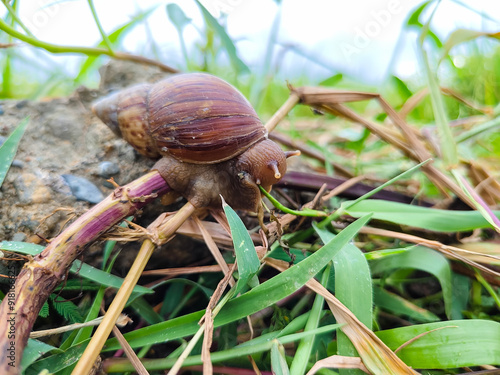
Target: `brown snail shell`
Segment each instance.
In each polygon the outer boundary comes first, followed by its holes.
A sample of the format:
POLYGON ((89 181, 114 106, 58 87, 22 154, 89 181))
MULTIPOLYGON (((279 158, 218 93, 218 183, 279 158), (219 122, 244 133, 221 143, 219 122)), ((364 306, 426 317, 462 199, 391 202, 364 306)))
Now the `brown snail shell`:
POLYGON ((232 86, 218 77, 201 73, 191 73, 172 76, 155 84, 144 84, 127 89, 104 99, 95 104, 93 108, 94 113, 134 147, 138 152, 148 157, 153 158, 168 154, 184 162, 205 164, 218 163, 235 157, 257 142, 267 137, 267 133, 255 111, 243 95, 232 86))

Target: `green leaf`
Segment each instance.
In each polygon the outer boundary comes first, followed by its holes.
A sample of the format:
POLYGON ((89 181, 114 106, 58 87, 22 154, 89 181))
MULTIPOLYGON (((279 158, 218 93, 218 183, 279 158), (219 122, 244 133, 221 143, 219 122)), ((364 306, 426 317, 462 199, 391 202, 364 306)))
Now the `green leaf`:
MULTIPOLYGON (((315 336, 309 336, 306 338, 302 339, 299 343, 290 368, 290 373, 293 375, 300 375, 305 373, 312 352, 315 336)), ((318 328, 319 322, 323 312, 324 297, 319 294, 316 294, 304 331, 312 330, 318 328)), ((325 287, 327 287, 330 273, 331 271, 331 265, 329 264, 325 269, 322 276, 321 284, 325 287)))
POLYGON ((249 73, 250 71, 246 64, 238 57, 236 48, 232 41, 222 26, 218 22, 199 1, 200 0, 195 0, 201 11, 204 17, 207 24, 218 34, 223 45, 235 70, 240 74, 245 73, 249 73))
POLYGON ((144 298, 138 297, 128 306, 132 307, 137 314, 139 316, 143 319, 149 324, 153 324, 162 322, 163 318, 158 314, 144 298))
POLYGON ((441 59, 443 59, 448 55, 450 50, 457 45, 483 36, 490 37, 496 39, 500 39, 500 32, 492 33, 479 31, 467 29, 460 28, 453 31, 445 42, 443 46, 442 52, 441 59))
POLYGON ((166 7, 168 16, 170 20, 176 28, 179 33, 181 33, 184 28, 192 21, 191 18, 188 18, 183 11, 180 6, 174 3, 169 3, 166 7))
POLYGON ((29 367, 25 370, 25 375, 39 375, 42 370, 46 369, 50 369, 50 373, 55 373, 62 370, 73 366, 80 358, 87 345, 89 340, 78 345, 70 347, 70 348, 62 353, 55 354, 46 358, 44 358, 34 363, 29 367))
POLYGON ((375 285, 374 290, 374 301, 376 306, 386 311, 391 312, 397 315, 404 315, 418 322, 423 322, 423 323, 439 321, 439 317, 427 310, 422 308, 403 298, 393 293, 391 293, 375 285))
POLYGON ((339 73, 337 73, 327 78, 319 83, 320 86, 328 86, 326 87, 336 86, 343 78, 343 74, 339 73))
POLYGON ((4 180, 7 173, 16 154, 18 146, 27 126, 29 122, 29 118, 24 118, 20 123, 0 147, 0 188, 2 185, 4 180))
POLYGON ((39 314, 38 315, 43 318, 46 318, 49 314, 49 306, 47 301, 45 301, 45 302, 40 310, 39 314))
MULTIPOLYGON (((216 317, 214 323, 216 327, 238 320, 261 310, 286 297, 302 287, 306 282, 317 274, 356 234, 370 219, 370 214, 359 219, 344 229, 334 238, 313 254, 302 261, 252 289, 248 292, 228 302, 216 317)), ((137 347, 166 341, 194 334, 198 329, 197 321, 203 316, 204 310, 127 333, 125 336, 132 347, 137 347)), ((107 341, 105 350, 115 350, 120 347, 117 340, 113 338, 107 341)))
POLYGON ((83 318, 78 307, 71 301, 62 299, 62 297, 55 295, 51 295, 50 300, 52 301, 52 305, 58 313, 71 323, 79 323, 83 322, 83 318))
POLYGON ((417 246, 406 252, 382 258, 371 262, 371 267, 373 274, 377 274, 386 273, 398 269, 403 269, 407 268, 414 269, 418 269, 430 273, 438 279, 442 289, 446 313, 449 318, 451 316, 452 306, 452 294, 451 269, 448 260, 441 254, 433 250, 421 246, 417 246))
MULTIPOLYGON (((100 270, 78 260, 75 260, 69 271, 102 285, 112 287, 119 289, 123 283, 123 279, 100 270)), ((11 241, 0 242, 0 249, 21 253, 23 254, 36 255, 45 249, 43 246, 30 243, 11 241)), ((134 293, 141 295, 154 293, 154 291, 148 288, 136 285, 134 288, 134 293)))
MULTIPOLYGON (((476 229, 491 228, 491 226, 478 211, 457 211, 436 209, 380 200, 364 200, 350 206, 346 204, 345 212, 354 217, 360 217, 368 213, 373 213, 373 218, 398 224, 403 225, 440 232, 453 232, 468 231, 476 229)), ((500 211, 495 211, 495 216, 500 217, 500 211)))
POLYGON ((285 357, 285 351, 283 346, 278 340, 273 340, 271 344, 271 366, 273 374, 280 375, 289 375, 290 373, 285 357))
POLYGON ((500 323, 487 320, 455 320, 417 325, 376 332, 377 336, 393 350, 419 335, 426 333, 399 351, 398 356, 409 366, 416 368, 430 368, 441 369, 483 365, 487 364, 494 365, 500 365, 500 323), (442 329, 431 332, 429 332, 438 328, 442 329))
MULTIPOLYGON (((358 319, 370 329, 372 326, 372 316, 373 296, 371 275, 367 260, 362 252, 357 247, 352 244, 346 244, 335 257, 333 261, 335 272, 335 295, 358 319)), ((338 344, 338 355, 355 357, 359 356, 358 352, 347 336, 342 332, 338 332, 337 336, 338 344)), ((321 229, 314 225, 315 230, 325 244, 335 237, 332 233, 324 229, 321 229)), ((361 370, 354 369, 340 370, 340 374, 362 374, 361 370)))
POLYGON ((241 291, 244 286, 256 275, 260 267, 260 263, 252 240, 244 224, 234 210, 223 201, 223 208, 227 218, 231 231, 237 261, 239 277, 236 287, 236 294, 241 291))
MULTIPOLYGON (((108 39, 111 43, 115 45, 119 44, 120 40, 125 36, 127 32, 131 30, 133 27, 146 18, 156 9, 152 8, 144 12, 131 19, 130 21, 119 27, 114 31, 108 35, 108 39)), ((74 80, 76 82, 80 82, 83 78, 92 68, 97 62, 100 56, 88 56, 85 60, 80 67, 80 71, 74 80)), ((106 48, 106 43, 102 40, 97 46, 102 48, 106 48)))
POLYGON ((25 369, 28 367, 39 358, 46 353, 52 351, 56 351, 56 352, 60 351, 59 349, 43 342, 38 340, 32 339, 28 339, 28 342, 23 354, 21 362, 21 368, 25 369))

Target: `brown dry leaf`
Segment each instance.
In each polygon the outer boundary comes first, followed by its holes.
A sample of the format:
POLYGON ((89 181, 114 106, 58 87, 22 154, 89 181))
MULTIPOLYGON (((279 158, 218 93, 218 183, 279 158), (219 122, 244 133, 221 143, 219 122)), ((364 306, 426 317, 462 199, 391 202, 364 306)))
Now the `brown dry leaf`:
POLYGON ((143 364, 129 344, 128 342, 121 333, 119 329, 115 325, 113 328, 113 333, 119 342, 123 349, 127 357, 133 366, 136 371, 139 375, 149 375, 149 373, 146 369, 143 364))
MULTIPOLYGON (((420 163, 432 158, 432 156, 419 132, 407 123, 402 116, 391 107, 379 94, 369 93, 339 91, 322 88, 301 87, 299 88, 292 88, 292 92, 299 97, 301 103, 338 116, 342 116, 353 122, 359 123, 383 140, 397 148, 414 161, 420 163), (400 130, 401 134, 386 126, 376 123, 365 118, 341 103, 359 100, 366 100, 369 99, 376 99, 393 122, 400 130)), ((445 173, 431 163, 427 163, 426 165, 422 166, 422 170, 436 187, 446 196, 448 196, 447 190, 451 190, 456 195, 474 209, 474 204, 466 193, 462 190, 458 184, 445 173)))
MULTIPOLYGON (((408 374, 415 375, 419 374, 409 367, 392 351, 370 330, 351 313, 343 304, 315 279, 310 279, 305 286, 324 297, 336 320, 339 324, 343 324, 341 329, 348 337, 358 352, 366 368, 374 374, 387 375, 395 375, 408 374)), ((288 268, 288 263, 270 258, 267 258, 266 263, 282 272, 288 268)))
POLYGON ((349 357, 337 355, 334 355, 327 358, 317 361, 313 366, 307 373, 306 375, 313 375, 318 371, 323 368, 331 368, 358 369, 370 374, 370 373, 363 363, 359 357, 349 357))
MULTIPOLYGON (((204 226, 204 224, 194 215, 191 219, 192 219, 197 226, 200 231, 207 246, 214 257, 216 261, 223 271, 225 276, 227 276, 229 272, 229 268, 222 255, 214 240, 204 226)), ((235 281, 231 274, 229 276, 229 284, 234 287, 235 281)))
POLYGON ((500 184, 484 166, 477 163, 473 161, 469 161, 467 164, 469 175, 473 183, 476 187, 475 189, 478 194, 485 200, 488 205, 493 205, 500 201, 500 184))
POLYGON ((213 330, 214 329, 212 312, 222 295, 228 284, 232 279, 232 275, 236 269, 236 263, 234 263, 229 271, 219 283, 212 296, 207 307, 204 315, 200 321, 200 325, 204 321, 204 336, 201 356, 203 363, 203 374, 211 375, 213 372, 213 368, 210 356, 210 349, 212 344, 213 330))
POLYGON ((476 262, 493 265, 500 265, 500 243, 480 241, 482 242, 473 242, 458 244, 454 246, 457 248, 468 251, 467 258, 476 262))

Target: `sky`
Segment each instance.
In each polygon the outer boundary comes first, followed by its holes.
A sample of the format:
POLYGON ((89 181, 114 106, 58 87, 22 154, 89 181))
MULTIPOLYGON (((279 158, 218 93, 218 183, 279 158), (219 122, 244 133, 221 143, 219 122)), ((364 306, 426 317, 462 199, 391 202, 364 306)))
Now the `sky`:
MULTIPOLYGON (((284 80, 296 76, 306 76, 314 83, 340 72, 373 84, 381 82, 388 74, 393 73, 403 78, 418 74, 419 64, 416 49, 416 33, 400 31, 408 16, 421 2, 417 0, 283 0, 280 7, 272 0, 200 0, 215 17, 226 16, 227 32, 235 42, 240 58, 255 71, 262 67, 267 43, 273 23, 279 21, 276 54, 283 57, 280 74, 284 80), (289 52, 291 46, 301 53, 289 52), (289 51, 283 55, 286 47, 289 51)), ((127 22, 141 10, 154 9, 147 22, 136 26, 123 40, 123 48, 128 51, 143 54, 151 53, 148 40, 154 39, 160 48, 160 55, 164 63, 183 69, 182 56, 177 33, 167 16, 164 6, 171 1, 107 0, 94 0, 96 10, 105 32, 109 33, 127 22)), ((20 17, 36 37, 44 41, 58 44, 92 46, 100 41, 100 35, 90 12, 87 0, 27 0, 20 2, 20 17)), ((441 0, 433 19, 432 26, 441 38, 446 38, 454 29, 461 28, 489 31, 500 31, 500 0, 465 0, 459 1, 441 0)), ((189 50, 199 41, 199 29, 203 28, 203 20, 195 0, 185 0, 176 2, 193 21, 183 32, 189 50)), ((76 69, 76 60, 68 57, 57 57, 56 62, 76 69)), ((451 51, 458 55, 462 52, 458 49, 451 51)))

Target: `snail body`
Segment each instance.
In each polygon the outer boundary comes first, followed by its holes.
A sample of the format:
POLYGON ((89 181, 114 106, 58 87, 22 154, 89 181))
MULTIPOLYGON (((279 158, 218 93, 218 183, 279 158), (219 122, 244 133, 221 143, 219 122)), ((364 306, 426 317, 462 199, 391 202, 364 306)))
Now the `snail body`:
POLYGON ((233 208, 256 211, 260 197, 259 184, 268 190, 286 173, 286 155, 278 145, 267 138, 267 132, 251 105, 240 92, 222 79, 204 73, 192 73, 172 76, 155 84, 143 84, 126 89, 101 100, 93 106, 93 112, 118 135, 122 137, 140 153, 152 159, 161 158, 154 166, 173 190, 184 196, 197 207, 220 207, 220 193, 233 208))

